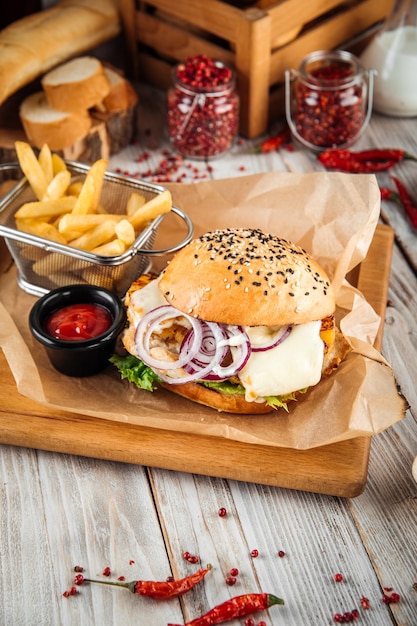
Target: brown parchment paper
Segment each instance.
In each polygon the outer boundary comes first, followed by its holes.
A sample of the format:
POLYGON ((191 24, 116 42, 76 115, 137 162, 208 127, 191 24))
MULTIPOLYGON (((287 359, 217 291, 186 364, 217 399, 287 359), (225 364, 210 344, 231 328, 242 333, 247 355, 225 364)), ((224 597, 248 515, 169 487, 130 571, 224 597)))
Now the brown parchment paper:
MULTIPOLYGON (((193 221, 196 236, 214 228, 235 227, 257 227, 300 244, 318 260, 329 274, 337 295, 337 318, 342 330, 352 343, 353 350, 335 373, 312 388, 298 401, 291 404, 289 413, 281 410, 265 416, 244 416, 221 413, 183 399, 165 390, 150 394, 121 379, 116 369, 110 365, 103 373, 89 378, 69 378, 58 373, 51 367, 44 351, 31 336, 27 323, 29 311, 36 299, 22 291, 17 285, 16 268, 11 262, 0 277, 0 342, 21 394, 51 407, 96 417, 175 431, 224 437, 250 443, 304 449, 312 448, 359 436, 370 436, 383 430, 404 416, 404 402, 398 393, 392 368, 372 346, 380 323, 378 316, 360 293, 346 282, 345 275, 365 258, 378 221, 380 192, 374 176, 316 172, 304 174, 288 173, 270 173, 191 184, 169 184, 175 205, 187 212, 193 221)), ((184 234, 184 225, 170 217, 161 229, 155 245, 162 249, 180 240, 184 234)), ((162 269, 169 257, 153 258, 154 269, 162 269)))

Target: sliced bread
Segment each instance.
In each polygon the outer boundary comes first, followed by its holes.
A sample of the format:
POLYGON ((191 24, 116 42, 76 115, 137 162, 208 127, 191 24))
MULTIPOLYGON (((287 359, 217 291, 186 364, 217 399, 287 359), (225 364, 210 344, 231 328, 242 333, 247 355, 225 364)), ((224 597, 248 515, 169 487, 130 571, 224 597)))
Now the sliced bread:
POLYGON ((81 56, 61 65, 44 75, 41 81, 42 87, 50 104, 56 109, 67 112, 72 111, 85 110, 101 103, 110 91, 110 83, 104 71, 103 65, 97 58, 90 56, 81 56))
POLYGON ((112 113, 126 110, 135 105, 138 101, 138 95, 129 81, 119 72, 109 67, 104 66, 104 71, 109 82, 110 86, 109 92, 103 100, 102 105, 107 112, 112 113))
POLYGON ((19 112, 21 121, 29 142, 35 147, 40 148, 45 144, 49 146, 51 150, 61 150, 72 145, 87 134, 90 128, 92 121, 87 111, 83 110, 75 112, 68 112, 60 111, 51 106, 44 92, 37 92, 32 94, 22 101, 19 112))

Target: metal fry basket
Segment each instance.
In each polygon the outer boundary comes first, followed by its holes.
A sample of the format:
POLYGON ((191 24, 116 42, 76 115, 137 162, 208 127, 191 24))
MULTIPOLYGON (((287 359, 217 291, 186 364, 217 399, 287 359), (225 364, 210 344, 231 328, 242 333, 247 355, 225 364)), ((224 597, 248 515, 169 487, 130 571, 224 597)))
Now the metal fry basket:
MULTIPOLYGON (((159 227, 168 214, 158 216, 140 233, 134 242, 124 253, 117 256, 102 256, 17 230, 14 214, 24 203, 36 200, 33 192, 17 164, 0 165, 0 184, 9 179, 18 181, 0 200, 0 233, 4 238, 18 269, 18 283, 21 288, 32 295, 40 296, 57 287, 78 283, 84 283, 105 287, 122 296, 134 280, 148 269, 151 257, 174 253, 190 242, 193 234, 193 225, 188 215, 177 207, 171 209, 184 222, 186 234, 183 240, 166 249, 154 250, 153 246, 159 227)), ((114 173, 106 172, 104 179, 101 197, 101 203, 107 212, 117 214, 125 213, 126 205, 132 192, 141 193, 147 202, 166 189, 162 186, 114 173)), ((66 160, 67 169, 71 172, 72 182, 85 179, 89 166, 66 160)))

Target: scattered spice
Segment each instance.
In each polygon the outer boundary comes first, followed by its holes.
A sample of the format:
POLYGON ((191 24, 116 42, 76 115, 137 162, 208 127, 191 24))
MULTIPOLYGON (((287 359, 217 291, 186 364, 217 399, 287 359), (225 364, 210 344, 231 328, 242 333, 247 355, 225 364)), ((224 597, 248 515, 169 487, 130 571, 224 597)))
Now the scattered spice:
POLYGON ((194 564, 198 563, 200 560, 198 556, 190 554, 190 552, 186 551, 184 552, 183 553, 183 558, 188 562, 194 564))
POLYGON ((109 568, 108 566, 104 568, 102 572, 102 575, 108 577, 112 574, 111 573, 110 566, 109 568))
POLYGON ((231 568, 229 574, 230 572, 230 575, 235 577, 238 576, 239 572, 238 568, 231 568))
POLYGON ((225 581, 228 586, 232 586, 236 584, 237 580, 237 578, 233 576, 229 576, 227 577, 226 577, 225 581))
POLYGON ((252 556, 250 557, 257 558, 259 555, 259 551, 257 549, 253 549, 250 554, 252 556))
POLYGON ((67 598, 71 596, 76 595, 78 592, 76 588, 77 587, 72 586, 69 590, 64 591, 62 595, 67 598))
POLYGON ((182 595, 191 589, 202 580, 212 567, 211 565, 207 565, 205 569, 201 569, 187 577, 178 580, 168 581, 148 581, 138 580, 129 582, 115 581, 104 581, 85 578, 84 581, 85 582, 116 586, 126 588, 133 593, 143 596, 149 597, 156 600, 162 600, 182 595))
POLYGON ((334 573, 334 578, 335 582, 342 582, 343 580, 343 575, 340 573, 336 573, 335 575, 334 573))
POLYGON ((283 558, 284 557, 286 553, 282 550, 279 550, 278 552, 278 556, 281 558, 283 558))
POLYGON ((334 621, 337 623, 347 623, 352 622, 356 620, 360 617, 359 613, 357 609, 353 609, 352 611, 347 611, 342 614, 340 613, 336 613, 333 617, 334 621))
MULTIPOLYGON (((276 596, 268 593, 254 593, 234 597, 215 607, 202 616, 194 619, 183 626, 209 626, 226 622, 239 617, 244 617, 258 611, 267 609, 274 605, 283 605, 284 601, 276 596)), ((168 624, 168 626, 182 626, 178 624, 168 624)))
POLYGON ((219 517, 225 517, 227 514, 226 508, 222 507, 218 510, 218 513, 219 517))
POLYGON ((400 600, 400 595, 392 590, 394 589, 390 587, 386 587, 385 586, 384 591, 382 598, 382 602, 385 604, 398 603, 400 600))
POLYGON ((365 610, 369 610, 371 607, 369 599, 367 597, 363 596, 360 600, 362 608, 365 610))

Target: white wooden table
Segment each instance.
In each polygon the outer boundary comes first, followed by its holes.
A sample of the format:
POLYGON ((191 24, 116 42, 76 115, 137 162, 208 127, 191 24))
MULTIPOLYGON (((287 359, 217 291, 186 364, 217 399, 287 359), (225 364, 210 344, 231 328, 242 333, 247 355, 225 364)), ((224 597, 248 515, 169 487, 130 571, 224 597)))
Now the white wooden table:
MULTIPOLYGON (((384 202, 381 219, 392 226, 396 235, 382 352, 393 367, 398 383, 410 406, 405 418, 372 440, 367 486, 358 498, 348 499, 260 485, 0 444, 0 624, 7 626, 73 626, 161 626, 186 622, 233 595, 264 591, 283 597, 286 604, 252 616, 256 625, 262 620, 269 626, 331 625, 334 614, 359 609, 359 624, 378 626, 416 626, 417 620, 417 549, 417 486, 410 471, 417 452, 417 331, 417 235, 399 209, 384 202), (165 580, 168 576, 183 577, 198 568, 183 559, 183 551, 198 555, 202 562, 214 565, 204 582, 181 599, 158 602, 133 595, 126 590, 96 585, 80 586, 78 595, 66 598, 61 594, 72 586, 74 565, 82 565, 91 577, 100 577, 104 568, 110 566, 113 580, 121 574, 127 579, 165 580), (384 587, 390 587, 402 597, 398 604, 384 605, 381 600, 384 587), (228 586, 224 580, 233 566, 239 569, 236 585, 228 586), (371 609, 363 610, 360 597, 368 597, 371 609), (340 571, 344 581, 337 583, 332 577, 340 571), (227 509, 226 518, 218 515, 219 507, 227 509), (249 555, 254 548, 260 552, 256 559, 249 555)), ((309 171, 320 169, 314 156, 300 150, 258 155, 250 150, 254 142, 238 142, 232 153, 207 165, 194 161, 194 170, 185 167, 183 182, 209 177, 220 178, 270 171, 309 171)), ((145 89, 141 96, 140 141, 112 159, 109 167, 133 173, 157 170, 168 146, 165 136, 163 101, 145 89)), ((416 121, 373 116, 369 129, 356 147, 401 147, 417 154, 416 121)), ((417 199, 417 163, 405 163, 397 172, 417 199)), ((380 175, 379 183, 386 186, 388 175, 380 175)), ((229 624, 246 624, 243 618, 229 624)))

